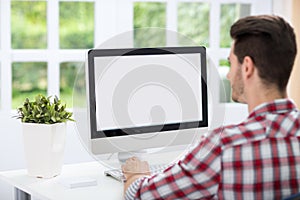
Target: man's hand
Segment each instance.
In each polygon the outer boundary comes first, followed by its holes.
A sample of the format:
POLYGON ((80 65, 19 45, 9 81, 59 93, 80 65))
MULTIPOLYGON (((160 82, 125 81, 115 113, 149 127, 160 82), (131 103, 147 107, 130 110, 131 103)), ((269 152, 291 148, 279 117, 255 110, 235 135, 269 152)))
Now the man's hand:
POLYGON ((141 161, 137 158, 135 157, 134 157, 127 159, 124 165, 122 165, 122 170, 124 175, 126 179, 126 181, 124 185, 124 194, 130 185, 133 182, 137 179, 144 176, 150 175, 150 172, 148 163, 145 161, 141 161))
POLYGON ((128 159, 127 159, 125 163, 122 167, 123 174, 124 174, 127 180, 132 176, 135 175, 150 175, 149 167, 148 162, 144 161, 140 161, 137 157, 133 157, 128 159))

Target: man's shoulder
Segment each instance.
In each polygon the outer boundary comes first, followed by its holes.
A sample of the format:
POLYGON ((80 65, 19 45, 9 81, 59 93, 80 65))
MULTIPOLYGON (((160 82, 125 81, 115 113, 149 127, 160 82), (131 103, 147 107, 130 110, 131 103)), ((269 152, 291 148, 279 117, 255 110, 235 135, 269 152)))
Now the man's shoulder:
POLYGON ((265 138, 266 137, 265 132, 266 127, 265 120, 263 119, 248 119, 238 124, 234 124, 230 125, 222 126, 214 130, 213 129, 212 136, 217 136, 219 139, 220 145, 224 147, 226 146, 230 146, 242 144, 251 141, 265 138))
POLYGON ((269 113, 265 115, 259 115, 248 118, 242 122, 238 124, 234 124, 230 125, 222 126, 212 131, 212 135, 215 139, 217 135, 217 137, 221 146, 237 145, 253 141, 265 139, 267 137, 284 137, 288 135, 296 136, 300 136, 300 113, 298 110, 294 110, 290 112, 280 113, 269 113))

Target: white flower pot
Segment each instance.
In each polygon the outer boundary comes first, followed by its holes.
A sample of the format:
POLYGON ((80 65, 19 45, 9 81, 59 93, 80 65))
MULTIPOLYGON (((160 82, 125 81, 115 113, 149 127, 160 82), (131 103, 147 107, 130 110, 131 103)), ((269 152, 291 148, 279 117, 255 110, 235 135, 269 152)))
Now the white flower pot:
POLYGON ((54 177, 60 174, 62 166, 65 145, 66 131, 66 123, 60 123, 48 125, 46 124, 22 123, 25 157, 27 164, 28 175, 41 178, 49 178, 54 177))

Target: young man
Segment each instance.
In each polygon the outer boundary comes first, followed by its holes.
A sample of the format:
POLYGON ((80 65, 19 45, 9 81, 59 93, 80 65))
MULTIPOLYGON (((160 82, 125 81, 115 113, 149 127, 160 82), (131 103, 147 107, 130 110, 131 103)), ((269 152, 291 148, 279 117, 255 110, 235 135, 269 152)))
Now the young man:
POLYGON ((281 199, 290 195, 300 192, 300 113, 292 102, 287 97, 286 88, 296 54, 295 34, 291 26, 279 16, 262 15, 245 17, 237 21, 231 28, 230 34, 234 41, 232 45, 229 60, 231 67, 227 76, 231 83, 233 101, 248 103, 249 116, 245 121, 239 124, 222 127, 213 131, 205 138, 188 154, 182 159, 162 173, 153 176, 149 176, 147 163, 134 158, 129 159, 122 168, 127 180, 124 185, 125 199, 208 199, 212 198, 221 199, 281 199))

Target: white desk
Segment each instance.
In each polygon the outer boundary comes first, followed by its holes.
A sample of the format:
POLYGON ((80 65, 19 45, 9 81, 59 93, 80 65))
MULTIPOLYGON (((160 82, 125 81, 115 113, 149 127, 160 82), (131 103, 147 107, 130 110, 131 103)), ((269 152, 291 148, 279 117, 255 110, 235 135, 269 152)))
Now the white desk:
POLYGON ((101 199, 118 200, 122 199, 123 191, 123 184, 109 177, 106 177, 103 172, 105 168, 97 162, 92 162, 88 163, 84 163, 69 165, 64 165, 62 171, 61 175, 54 178, 48 179, 41 179, 27 176, 27 170, 20 170, 8 171, 0 172, 0 179, 5 181, 16 188, 16 199, 30 199, 30 196, 40 199, 45 200, 79 200, 86 199, 90 200, 97 199, 101 199), (97 185, 70 189, 62 184, 60 181, 76 177, 89 177, 97 180, 97 185))
MULTIPOLYGON (((118 200, 123 199, 123 184, 110 177, 104 176, 104 170, 108 170, 104 166, 97 162, 91 162, 89 163, 83 163, 68 165, 64 165, 61 174, 55 178, 47 179, 41 179, 28 176, 26 170, 17 170, 0 172, 0 179, 5 181, 16 188, 16 192, 15 199, 20 200, 29 200, 31 196, 43 200, 79 200, 86 199, 90 200, 97 199, 101 199, 118 200), (70 178, 74 179, 74 177, 92 178, 97 180, 97 186, 92 186, 76 188, 71 189, 63 185, 61 182, 70 178)), ((147 154, 146 160, 151 164, 158 164, 162 163, 167 164, 173 162, 185 154, 188 149, 184 146, 180 147, 171 147, 166 150, 168 151, 163 150, 152 153, 147 154)), ((116 167, 120 166, 116 158, 107 161, 108 166, 116 167)))

